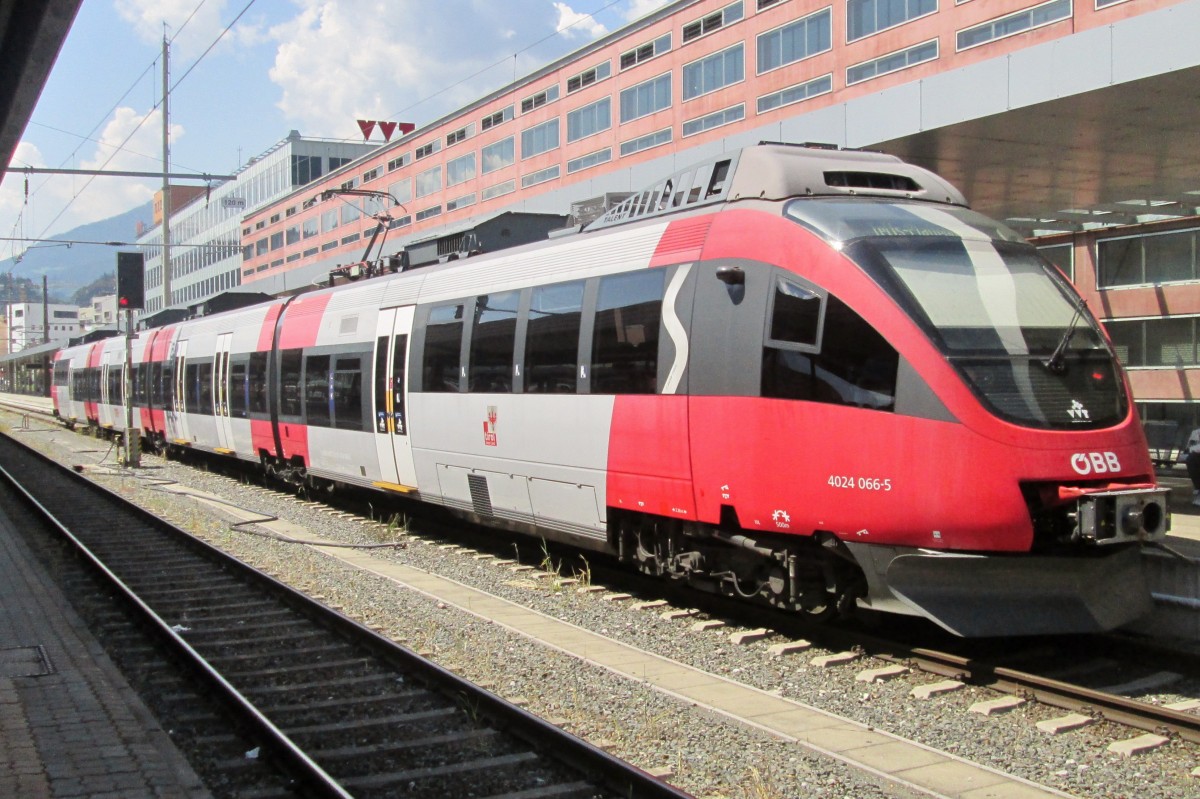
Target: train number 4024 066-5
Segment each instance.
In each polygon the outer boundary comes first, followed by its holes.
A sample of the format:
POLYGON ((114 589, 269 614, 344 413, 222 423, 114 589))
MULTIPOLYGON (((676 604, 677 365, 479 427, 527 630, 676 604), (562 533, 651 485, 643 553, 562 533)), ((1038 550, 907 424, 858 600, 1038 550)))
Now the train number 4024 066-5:
POLYGON ((855 477, 840 475, 831 475, 827 481, 828 485, 835 488, 871 491, 882 491, 887 492, 892 490, 892 482, 890 478, 863 477, 855 477))

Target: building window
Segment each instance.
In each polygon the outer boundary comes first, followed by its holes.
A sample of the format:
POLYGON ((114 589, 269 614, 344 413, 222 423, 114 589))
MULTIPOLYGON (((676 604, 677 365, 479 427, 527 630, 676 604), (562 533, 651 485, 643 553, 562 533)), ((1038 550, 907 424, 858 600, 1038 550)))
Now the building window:
POLYGON ((847 85, 858 83, 938 58, 938 41, 934 39, 904 50, 852 66, 847 69, 847 85))
POLYGON ((831 12, 828 8, 759 35, 757 39, 757 71, 761 74, 831 49, 831 12))
POLYGON ((386 167, 388 172, 394 171, 410 163, 412 159, 408 152, 388 161, 386 167))
POLYGON ((774 109, 802 101, 832 91, 832 75, 826 75, 819 78, 778 91, 758 98, 757 103, 757 113, 762 114, 774 109))
POLYGON ((745 103, 705 115, 696 119, 685 121, 682 126, 682 136, 686 137, 744 119, 745 113, 745 103))
POLYGON ((558 99, 559 93, 559 86, 556 84, 540 92, 524 99, 521 102, 521 113, 528 113, 534 110, 558 99))
POLYGON ((853 41, 917 18, 937 12, 937 0, 847 0, 847 13, 848 41, 853 41))
POLYGON ((450 133, 446 137, 446 145, 448 147, 461 142, 474 135, 474 125, 471 124, 450 133))
POLYGON ((412 199, 412 178, 405 178, 388 186, 388 193, 399 203, 406 203, 412 199))
POLYGON ((668 108, 672 105, 671 73, 669 72, 622 91, 620 95, 620 120, 622 124, 668 108))
POLYGON ((782 0, 756 0, 756 11, 760 12, 777 5, 784 1, 782 0))
POLYGON ((1200 365, 1197 359, 1197 317, 1170 317, 1162 318, 1131 320, 1110 319, 1103 322, 1110 337, 1116 355, 1124 366, 1132 368, 1182 368, 1200 365))
POLYGON ((457 185, 472 179, 476 176, 476 157, 473 153, 446 162, 446 187, 457 185))
POLYGON ((1156 284, 1200 280, 1200 264, 1197 259, 1200 245, 1200 228, 1166 233, 1107 239, 1097 241, 1097 268, 1098 288, 1156 284))
POLYGON ((511 165, 515 162, 515 137, 509 137, 500 141, 482 148, 481 153, 481 174, 487 174, 511 165))
POLYGON ((369 170, 362 175, 362 182, 364 183, 369 182, 375 179, 379 176, 379 168, 369 170))
POLYGON ((415 216, 417 222, 440 215, 442 212, 442 207, 438 205, 418 211, 415 216))
POLYGON ((1038 246, 1038 252, 1060 270, 1070 281, 1074 282, 1074 246, 1070 243, 1038 246))
POLYGON ((362 216, 359 206, 353 203, 349 203, 341 207, 341 221, 343 225, 357 220, 362 216))
POLYGON ((514 192, 515 188, 515 180, 510 180, 484 189, 481 193, 482 199, 485 201, 514 192))
POLYGON ((513 119, 514 113, 514 106, 510 105, 503 109, 483 118, 480 124, 481 130, 487 130, 502 123, 513 119))
POLYGON ((559 146, 559 120, 556 118, 524 130, 521 134, 522 145, 522 159, 526 159, 554 149, 559 146))
POLYGON ((743 19, 743 3, 739 0, 716 12, 684 25, 682 31, 682 42, 686 44, 721 28, 743 19))
POLYGON ((956 38, 958 50, 963 50, 1013 35, 1071 17, 1072 13, 1072 0, 1053 0, 1051 2, 1010 14, 958 32, 956 38))
POLYGON ((473 193, 447 201, 445 208, 447 212, 471 206, 476 203, 476 195, 473 193))
POLYGON ((441 190, 441 167, 437 166, 418 174, 415 181, 415 196, 419 198, 431 195, 441 190))
POLYGON ((611 61, 606 61, 596 66, 569 78, 566 83, 566 89, 568 94, 578 91, 586 87, 610 77, 611 73, 611 61))
POLYGON ((429 156, 439 151, 441 146, 440 140, 435 140, 415 149, 415 159, 419 160, 429 156))
POLYGON ((559 165, 557 165, 525 175, 521 179, 522 188, 527 188, 559 177, 560 169, 559 165))
POLYGON ((285 234, 285 243, 288 245, 296 244, 301 240, 301 235, 299 226, 293 226, 286 229, 285 234))
POLYGON ((687 101, 735 83, 741 82, 744 78, 744 43, 739 43, 735 46, 684 65, 683 70, 682 89, 683 101, 687 101))
POLYGON ((606 130, 611 127, 611 98, 607 97, 571 112, 567 116, 567 141, 570 143, 606 130))
POLYGON ((601 164, 609 162, 612 156, 612 151, 610 147, 572 160, 567 161, 567 173, 570 174, 601 164))
POLYGON ((620 146, 620 154, 623 157, 672 142, 672 128, 667 128, 662 130, 624 142, 620 146))
POLYGON ((622 70, 630 68, 670 51, 671 47, 671 33, 667 33, 648 43, 622 53, 619 58, 619 65, 622 70))

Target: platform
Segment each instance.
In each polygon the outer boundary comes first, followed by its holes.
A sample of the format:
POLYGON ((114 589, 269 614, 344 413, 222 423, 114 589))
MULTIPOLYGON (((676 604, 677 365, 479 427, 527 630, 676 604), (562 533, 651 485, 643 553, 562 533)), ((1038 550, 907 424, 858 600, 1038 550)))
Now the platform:
POLYGON ((156 797, 199 799, 212 796, 77 616, 53 580, 26 545, 6 507, 0 506, 0 796, 30 799, 78 797, 136 799, 156 797))

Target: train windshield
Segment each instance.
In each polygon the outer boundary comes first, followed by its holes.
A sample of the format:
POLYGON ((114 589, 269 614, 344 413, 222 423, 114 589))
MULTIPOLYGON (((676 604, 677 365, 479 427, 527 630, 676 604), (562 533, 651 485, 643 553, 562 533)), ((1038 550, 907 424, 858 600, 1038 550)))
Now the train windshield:
POLYGON ((1128 408, 1113 356, 1084 303, 1048 262, 1011 230, 968 209, 916 203, 858 199, 794 201, 788 208, 789 216, 825 238, 863 268, 908 310, 965 378, 977 395, 1001 417, 1026 426, 1059 429, 1096 428, 1123 420, 1128 408))

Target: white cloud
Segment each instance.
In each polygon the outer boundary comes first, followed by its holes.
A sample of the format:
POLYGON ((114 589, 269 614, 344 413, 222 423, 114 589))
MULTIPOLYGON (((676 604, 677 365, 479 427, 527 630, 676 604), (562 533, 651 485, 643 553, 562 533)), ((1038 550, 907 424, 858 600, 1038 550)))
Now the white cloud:
POLYGON ((625 18, 630 21, 638 19, 664 6, 669 0, 630 0, 629 4, 623 13, 625 18))
MULTIPOLYGON (((0 232, 7 237, 12 229, 17 236, 40 237, 54 235, 84 224, 102 220, 147 202, 161 186, 161 180, 120 177, 72 175, 30 175, 28 203, 25 196, 25 175, 19 171, 22 166, 47 167, 44 157, 36 146, 23 141, 18 144, 12 164, 17 171, 6 176, 0 187, 0 219, 15 220, 20 215, 15 227, 0 232)), ((77 162, 61 165, 69 168, 87 170, 155 171, 161 169, 161 114, 157 110, 146 116, 129 107, 120 107, 106 124, 91 152, 77 162)), ((172 141, 178 141, 184 134, 183 126, 172 124, 172 141)), ((7 246, 2 253, 9 255, 7 246)))
MULTIPOLYGON (((217 39, 236 12, 228 7, 228 0, 209 0, 199 3, 195 0, 114 0, 114 5, 119 15, 130 24, 139 38, 148 43, 160 43, 165 35, 172 43, 172 49, 186 58, 198 56, 217 39)), ((243 20, 226 35, 220 46, 248 46, 262 41, 263 32, 254 22, 243 20)))
POLYGON ((562 45, 548 42, 540 48, 515 53, 549 36, 558 28, 556 5, 545 0, 507 0, 503 3, 479 1, 435 5, 424 0, 294 0, 300 11, 294 19, 271 28, 268 35, 278 44, 275 61, 269 75, 282 91, 278 104, 290 125, 307 135, 349 138, 358 135, 355 119, 406 121, 422 124, 472 101, 547 62, 546 47, 560 54, 562 45), (514 34, 514 20, 520 20, 520 33, 514 34))
POLYGON ((558 14, 557 28, 561 35, 571 38, 581 38, 592 39, 607 34, 607 28, 588 14, 576 12, 565 3, 555 2, 554 7, 558 14))

